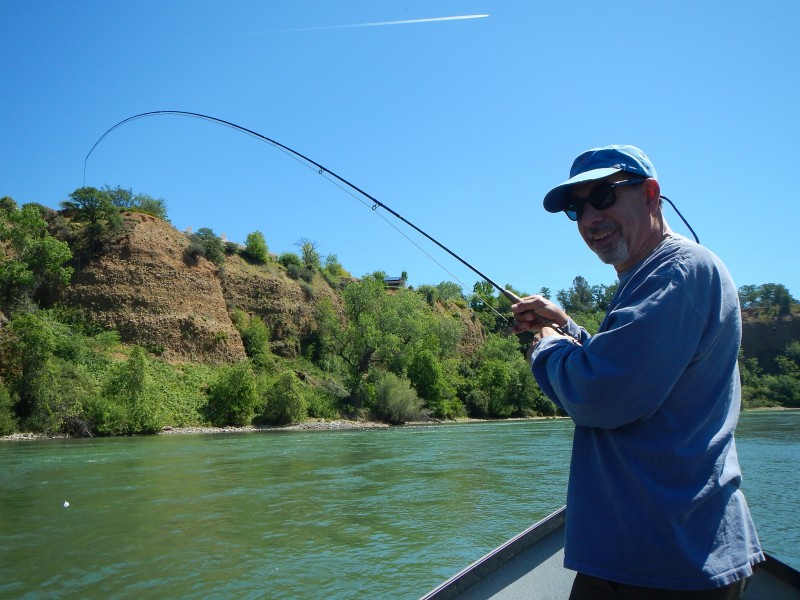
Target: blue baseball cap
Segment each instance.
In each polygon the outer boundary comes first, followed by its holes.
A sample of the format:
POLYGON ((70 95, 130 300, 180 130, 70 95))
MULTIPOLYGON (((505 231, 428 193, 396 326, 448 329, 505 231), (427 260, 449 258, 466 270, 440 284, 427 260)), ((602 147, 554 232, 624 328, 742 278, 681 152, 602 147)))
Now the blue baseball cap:
POLYGON ((545 196, 543 204, 546 210, 553 213, 561 211, 568 200, 570 193, 569 189, 572 185, 604 178, 621 171, 627 172, 649 178, 657 178, 655 168, 643 151, 636 147, 628 145, 611 145, 585 151, 575 159, 570 171, 570 178, 554 188, 545 196))

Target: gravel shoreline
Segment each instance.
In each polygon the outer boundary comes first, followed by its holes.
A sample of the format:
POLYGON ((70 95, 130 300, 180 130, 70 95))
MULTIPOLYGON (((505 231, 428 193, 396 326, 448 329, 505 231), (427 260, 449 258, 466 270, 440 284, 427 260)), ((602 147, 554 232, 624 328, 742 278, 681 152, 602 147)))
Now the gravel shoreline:
POLYGON ((271 426, 213 427, 209 426, 177 427, 166 426, 157 435, 191 434, 204 433, 227 433, 273 431, 323 430, 358 429, 374 429, 389 428, 388 424, 375 422, 340 420, 329 421, 321 419, 296 424, 283 426, 271 426))
MULTIPOLYGON (((351 430, 374 429, 385 429, 391 427, 388 424, 368 421, 334 420, 316 419, 297 424, 282 426, 260 426, 224 427, 202 426, 179 427, 165 426, 156 435, 175 435, 221 433, 237 433, 279 431, 324 430, 351 430)), ((74 437, 67 434, 45 434, 26 432, 0 436, 0 441, 26 441, 56 439, 73 439, 74 437)), ((410 423, 407 425, 422 424, 420 423, 410 423)))

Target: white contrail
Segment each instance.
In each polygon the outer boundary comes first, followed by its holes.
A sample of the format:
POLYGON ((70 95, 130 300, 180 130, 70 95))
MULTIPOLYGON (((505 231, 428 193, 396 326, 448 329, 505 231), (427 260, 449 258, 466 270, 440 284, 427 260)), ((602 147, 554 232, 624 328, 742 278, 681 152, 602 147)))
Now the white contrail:
POLYGON ((374 22, 328 26, 282 30, 285 32, 313 31, 350 28, 413 24, 422 23, 449 21, 484 18, 489 17, 489 14, 475 14, 473 15, 463 15, 431 18, 378 22, 374 22))

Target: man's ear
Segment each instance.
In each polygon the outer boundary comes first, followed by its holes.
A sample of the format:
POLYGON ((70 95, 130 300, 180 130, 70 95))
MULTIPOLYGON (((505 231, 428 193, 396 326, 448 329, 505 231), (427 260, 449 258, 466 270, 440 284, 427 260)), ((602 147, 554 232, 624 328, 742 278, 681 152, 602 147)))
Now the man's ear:
POLYGON ((660 186, 655 179, 649 178, 643 183, 643 189, 646 199, 648 208, 651 214, 654 214, 660 206, 660 186))

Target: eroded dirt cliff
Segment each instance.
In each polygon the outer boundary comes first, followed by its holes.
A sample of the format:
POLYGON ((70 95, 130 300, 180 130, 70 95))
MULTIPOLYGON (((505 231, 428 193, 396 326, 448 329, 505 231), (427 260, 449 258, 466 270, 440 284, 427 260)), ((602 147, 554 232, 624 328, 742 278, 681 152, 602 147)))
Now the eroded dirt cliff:
POLYGON ((323 298, 329 298, 337 308, 341 306, 340 297, 318 276, 313 285, 291 279, 278 264, 254 265, 237 255, 227 255, 224 265, 218 266, 202 257, 194 259, 187 257, 188 237, 163 220, 139 213, 127 213, 125 217, 124 234, 76 271, 71 284, 60 300, 67 305, 82 309, 90 320, 104 327, 118 330, 124 342, 140 345, 162 354, 165 359, 176 362, 230 363, 246 357, 242 340, 232 321, 231 313, 234 308, 260 317, 270 329, 273 351, 284 356, 296 356, 300 350, 300 341, 314 332, 316 304, 323 298))
POLYGON ((83 309, 91 320, 105 327, 117 330, 125 342, 140 345, 163 354, 167 360, 224 363, 244 358, 245 354, 241 339, 230 318, 220 283, 218 267, 203 258, 193 261, 184 260, 184 254, 189 244, 187 237, 173 228, 169 223, 148 215, 134 213, 125 216, 125 233, 75 273, 72 283, 64 293, 63 303, 83 309))

